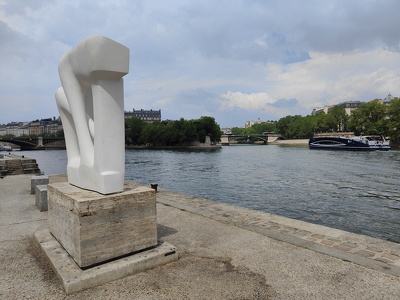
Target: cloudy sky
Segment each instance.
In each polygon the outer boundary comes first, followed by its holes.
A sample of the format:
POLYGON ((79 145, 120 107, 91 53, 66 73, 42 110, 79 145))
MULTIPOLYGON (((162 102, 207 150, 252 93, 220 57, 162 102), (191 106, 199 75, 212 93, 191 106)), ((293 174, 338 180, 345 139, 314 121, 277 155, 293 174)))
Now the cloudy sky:
POLYGON ((27 121, 59 115, 54 98, 55 91, 60 85, 57 67, 61 56, 92 33, 104 35, 130 48, 130 72, 125 77, 125 110, 140 109, 162 109, 162 119, 191 119, 211 115, 222 127, 241 126, 248 120, 276 120, 287 115, 308 115, 314 107, 350 100, 366 101, 386 97, 389 92, 394 96, 400 96, 400 0, 390 0, 191 0, 0 0, 0 124, 15 121, 27 121))

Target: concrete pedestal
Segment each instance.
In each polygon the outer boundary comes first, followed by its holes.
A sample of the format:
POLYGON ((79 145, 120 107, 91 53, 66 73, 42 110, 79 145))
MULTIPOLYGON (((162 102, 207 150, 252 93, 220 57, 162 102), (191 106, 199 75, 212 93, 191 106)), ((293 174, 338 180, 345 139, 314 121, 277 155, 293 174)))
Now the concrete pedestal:
POLYGON ((139 251, 157 246, 156 194, 154 190, 143 186, 134 187, 125 181, 123 192, 110 195, 105 195, 79 188, 65 182, 48 184, 48 216, 50 232, 80 267, 84 268, 139 251))
POLYGON ((36 206, 41 212, 49 210, 48 209, 47 190, 47 185, 36 185, 36 192, 35 194, 36 206))
POLYGON ((32 176, 31 181, 31 193, 32 195, 35 194, 36 190, 36 185, 47 185, 49 182, 48 176, 46 175, 43 175, 39 176, 32 176))
POLYGON ((90 288, 135 274, 178 260, 178 253, 176 247, 166 242, 160 243, 157 247, 142 251, 138 253, 118 259, 90 268, 83 270, 75 263, 65 250, 49 231, 48 229, 43 229, 38 231, 34 234, 34 238, 53 269, 59 278, 67 294, 69 294, 90 288))

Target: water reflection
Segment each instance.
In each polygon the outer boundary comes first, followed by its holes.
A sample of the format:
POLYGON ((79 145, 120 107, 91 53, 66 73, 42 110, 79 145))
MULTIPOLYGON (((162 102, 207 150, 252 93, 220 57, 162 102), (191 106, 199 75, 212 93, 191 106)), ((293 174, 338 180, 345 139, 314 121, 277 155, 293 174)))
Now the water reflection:
POLYGON ((303 147, 260 146, 230 146, 216 152, 193 153, 189 152, 159 151, 155 152, 137 151, 127 152, 127 161, 146 160, 150 154, 153 161, 161 162, 157 169, 143 164, 144 168, 133 173, 127 172, 127 178, 145 183, 157 180, 160 186, 172 190, 285 216, 393 241, 400 242, 398 218, 398 197, 399 193, 397 168, 400 164, 398 151, 380 152, 311 151, 303 147))
MULTIPOLYGON (((207 152, 148 150, 126 150, 126 178, 143 184, 158 183, 159 187, 275 214, 393 241, 400 242, 400 189, 399 182, 400 151, 377 152, 317 151, 302 147, 269 146, 229 146, 217 151, 207 152)), ((64 150, 26 152, 26 156, 36 158, 41 169, 47 174, 66 173, 66 154, 64 150)))

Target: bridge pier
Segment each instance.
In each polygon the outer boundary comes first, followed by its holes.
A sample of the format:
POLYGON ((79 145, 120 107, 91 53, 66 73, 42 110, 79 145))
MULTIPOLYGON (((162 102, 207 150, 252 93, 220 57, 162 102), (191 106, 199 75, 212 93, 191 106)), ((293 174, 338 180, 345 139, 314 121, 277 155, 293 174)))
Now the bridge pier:
POLYGON ((220 142, 222 146, 229 146, 229 140, 228 136, 222 136, 220 142))
POLYGON ((44 147, 43 142, 43 137, 38 137, 38 142, 37 147, 44 147))

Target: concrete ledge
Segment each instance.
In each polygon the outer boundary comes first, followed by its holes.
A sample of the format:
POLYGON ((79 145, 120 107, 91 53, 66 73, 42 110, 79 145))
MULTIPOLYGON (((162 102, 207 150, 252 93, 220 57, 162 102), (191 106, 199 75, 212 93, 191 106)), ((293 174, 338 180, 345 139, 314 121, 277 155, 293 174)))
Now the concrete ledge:
POLYGON ((223 223, 233 225, 246 230, 257 233, 270 238, 297 246, 347 261, 388 274, 400 277, 400 244, 353 233, 347 232, 337 229, 315 224, 236 206, 184 194, 159 189, 157 196, 157 202, 169 206, 194 213, 223 223))
POLYGON ((52 235, 48 229, 36 231, 34 235, 35 240, 50 263, 51 266, 59 278, 67 294, 69 294, 93 287, 131 275, 142 272, 167 263, 178 260, 178 253, 176 247, 166 242, 164 242, 153 249, 147 250, 90 268, 83 270, 77 265, 64 249, 52 235))
POLYGON ((47 185, 36 185, 35 201, 36 205, 36 206, 41 212, 49 210, 48 209, 47 188, 47 185))

